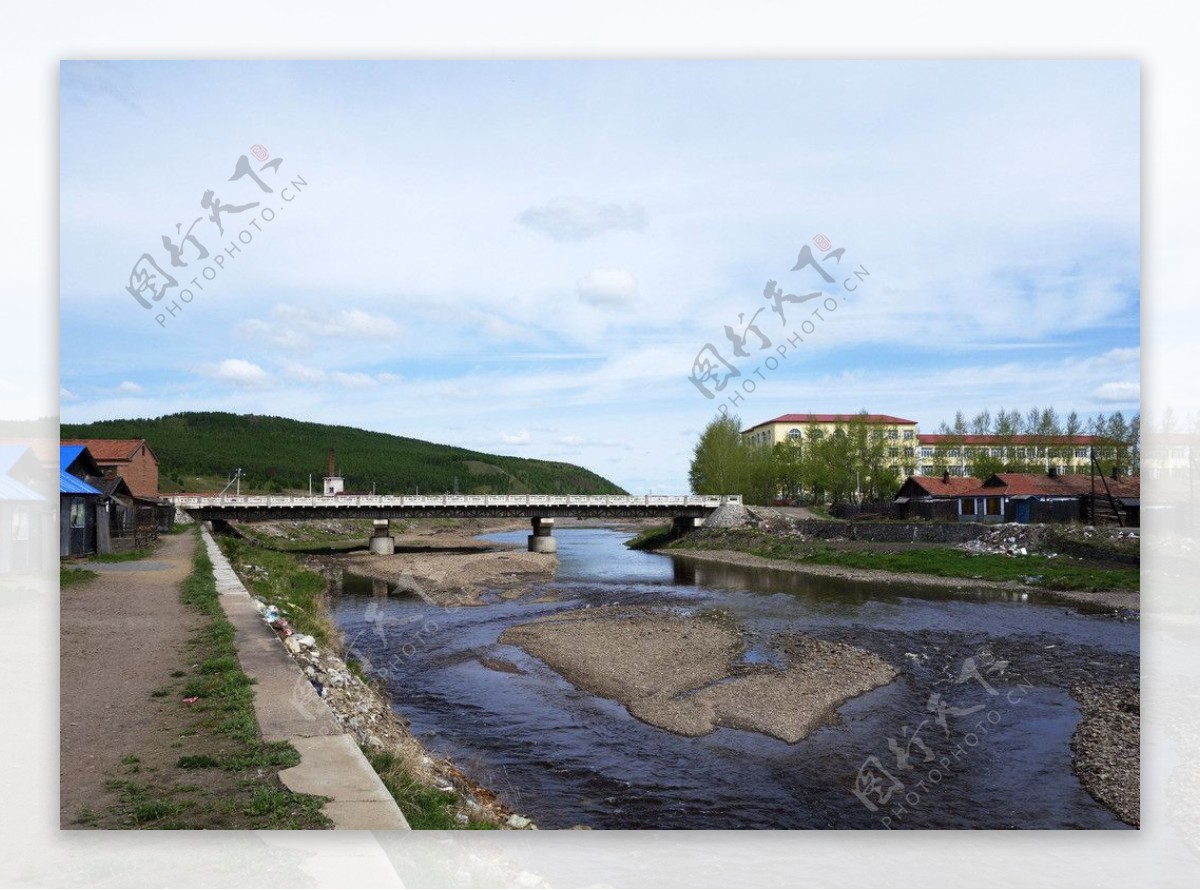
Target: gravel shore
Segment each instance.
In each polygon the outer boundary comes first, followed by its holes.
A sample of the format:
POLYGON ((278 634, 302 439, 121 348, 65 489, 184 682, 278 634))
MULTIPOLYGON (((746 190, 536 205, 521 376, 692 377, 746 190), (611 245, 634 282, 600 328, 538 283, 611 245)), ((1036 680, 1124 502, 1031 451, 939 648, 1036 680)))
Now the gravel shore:
POLYGON ((361 552, 338 556, 337 563, 358 574, 381 579, 416 593, 431 603, 440 606, 477 606, 485 604, 481 596, 485 591, 498 591, 502 597, 522 595, 531 584, 552 580, 557 563, 555 555, 531 553, 522 548, 477 540, 474 535, 526 527, 524 523, 487 527, 468 521, 451 528, 424 528, 396 537, 397 552, 393 555, 379 555, 361 552))
POLYGON ((1082 718, 1072 738, 1073 770, 1090 794, 1128 824, 1140 828, 1140 691, 1135 686, 1076 686, 1070 691, 1080 705, 1082 718))
POLYGON ((703 736, 720 726, 758 732, 792 743, 800 741, 818 726, 835 718, 835 709, 850 698, 892 681, 897 671, 877 656, 844 644, 805 637, 790 648, 785 669, 742 663, 745 647, 743 630, 722 611, 689 615, 647 608, 578 609, 546 620, 510 627, 499 637, 502 643, 519 646, 551 667, 578 688, 622 703, 634 717, 654 726, 685 736, 703 736))

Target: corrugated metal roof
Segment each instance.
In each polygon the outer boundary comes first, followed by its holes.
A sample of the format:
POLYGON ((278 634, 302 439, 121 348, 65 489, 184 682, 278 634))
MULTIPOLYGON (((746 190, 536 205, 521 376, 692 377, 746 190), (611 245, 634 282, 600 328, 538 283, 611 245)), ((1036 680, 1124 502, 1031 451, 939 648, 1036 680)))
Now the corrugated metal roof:
POLYGON ((4 475, 0 475, 0 501, 15 501, 44 502, 44 498, 40 495, 16 480, 4 475))
POLYGON ((60 470, 60 493, 67 494, 76 494, 102 496, 102 493, 84 481, 68 473, 64 470, 60 470))
POLYGON ((81 445, 60 445, 60 471, 64 471, 78 458, 79 454, 85 450, 85 446, 81 445))
POLYGON ((30 450, 28 446, 12 444, 0 445, 0 474, 7 474, 10 469, 30 450))

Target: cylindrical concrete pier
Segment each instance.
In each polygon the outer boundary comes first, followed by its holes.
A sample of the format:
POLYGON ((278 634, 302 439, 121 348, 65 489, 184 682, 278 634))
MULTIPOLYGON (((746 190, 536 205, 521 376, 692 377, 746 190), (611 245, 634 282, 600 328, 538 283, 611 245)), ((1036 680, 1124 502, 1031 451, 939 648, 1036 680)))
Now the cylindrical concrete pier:
POLYGON ((552 535, 554 522, 554 518, 532 517, 533 534, 528 536, 528 551, 536 553, 555 553, 557 549, 557 543, 552 535))
POLYGON ((370 538, 369 547, 371 553, 382 555, 393 555, 395 552, 395 538, 389 535, 375 535, 370 538))
POLYGON ((538 553, 556 553, 557 547, 557 540, 551 535, 538 535, 534 534, 528 536, 528 548, 529 552, 538 553))

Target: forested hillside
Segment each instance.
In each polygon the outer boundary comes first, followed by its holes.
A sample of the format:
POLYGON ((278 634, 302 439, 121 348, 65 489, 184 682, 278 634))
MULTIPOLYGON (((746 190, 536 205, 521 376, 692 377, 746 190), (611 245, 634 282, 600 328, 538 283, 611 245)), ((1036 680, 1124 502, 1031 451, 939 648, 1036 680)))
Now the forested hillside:
POLYGON ((345 477, 346 491, 375 491, 381 494, 489 493, 494 494, 553 493, 618 494, 624 491, 595 473, 573 464, 494 455, 345 426, 332 426, 270 416, 188 412, 150 419, 129 419, 62 425, 62 438, 146 438, 160 459, 160 488, 161 492, 210 490, 240 467, 243 472, 242 491, 307 491, 311 472, 317 492, 326 470, 328 449, 335 448, 338 473, 345 477))

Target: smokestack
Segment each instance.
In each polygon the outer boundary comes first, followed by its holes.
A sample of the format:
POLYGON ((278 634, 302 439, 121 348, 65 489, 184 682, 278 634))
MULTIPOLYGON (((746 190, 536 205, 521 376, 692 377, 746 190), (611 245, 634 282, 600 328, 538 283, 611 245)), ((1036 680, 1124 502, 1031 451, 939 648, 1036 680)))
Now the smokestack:
POLYGON ((335 477, 335 452, 333 448, 330 448, 328 455, 328 477, 335 477))

